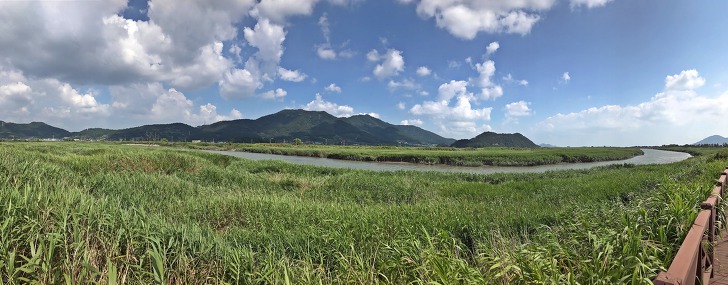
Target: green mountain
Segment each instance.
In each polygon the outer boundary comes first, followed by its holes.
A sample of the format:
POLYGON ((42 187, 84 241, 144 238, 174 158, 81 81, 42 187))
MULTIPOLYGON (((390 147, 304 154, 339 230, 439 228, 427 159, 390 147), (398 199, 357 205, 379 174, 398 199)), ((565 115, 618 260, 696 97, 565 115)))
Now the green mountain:
POLYGON ((200 137, 200 129, 181 123, 174 123, 172 124, 163 124, 147 125, 125 129, 115 130, 95 128, 87 129, 77 133, 73 133, 72 137, 82 139, 91 139, 117 141, 119 140, 130 141, 154 141, 164 138, 170 141, 188 141, 196 137, 200 137))
POLYGON ((460 140, 453 143, 452 147, 462 148, 471 147, 475 148, 486 147, 508 147, 531 148, 535 148, 540 147, 520 133, 510 134, 499 134, 492 132, 485 132, 473 138, 460 140))
POLYGON ((19 124, 0 121, 0 139, 39 139, 52 138, 61 139, 69 136, 72 134, 65 130, 51 126, 41 122, 34 122, 27 124, 19 124))
POLYGON ((359 115, 346 118, 339 118, 322 111, 284 110, 254 120, 246 119, 216 122, 212 124, 195 127, 181 123, 149 125, 117 130, 97 128, 92 128, 73 133, 41 123, 17 124, 3 122, 0 128, 0 139, 49 138, 64 138, 118 141, 152 141, 164 139, 171 141, 189 141, 193 140, 239 142, 292 142, 296 137, 307 143, 358 145, 449 145, 456 140, 443 137, 415 126, 393 125, 368 115, 359 115))
POLYGON ((244 120, 223 121, 208 125, 198 127, 205 138, 214 138, 221 141, 234 141, 245 142, 292 141, 295 137, 309 143, 338 144, 387 145, 448 145, 454 141, 414 126, 399 126, 390 124, 368 115, 359 115, 346 118, 339 118, 322 111, 288 110, 283 110, 277 113, 265 116, 255 120, 244 120))

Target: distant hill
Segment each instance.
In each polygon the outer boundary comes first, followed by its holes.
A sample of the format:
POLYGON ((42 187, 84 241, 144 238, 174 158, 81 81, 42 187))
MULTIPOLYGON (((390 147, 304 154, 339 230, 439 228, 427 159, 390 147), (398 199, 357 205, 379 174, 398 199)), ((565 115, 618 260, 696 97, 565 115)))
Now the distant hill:
POLYGON ((540 144, 537 144, 541 147, 550 148, 554 148, 559 147, 554 145, 543 143, 540 144))
POLYGON ((71 133, 63 129, 51 126, 41 122, 34 122, 27 124, 19 124, 0 121, 0 139, 31 139, 54 138, 60 139, 69 136, 71 133))
POLYGON ((448 145, 454 141, 414 126, 399 126, 390 124, 368 115, 359 115, 346 118, 339 118, 322 111, 287 110, 282 111, 253 120, 246 119, 229 121, 223 121, 208 125, 198 127, 204 137, 212 137, 219 140, 247 142, 291 141, 295 138, 299 138, 305 142, 332 144, 395 145, 448 145))
POLYGON ((721 135, 714 135, 706 138, 698 142, 694 143, 694 145, 719 145, 728 144, 728 138, 720 136, 721 135))
POLYGON ((462 148, 471 147, 475 148, 486 147, 508 147, 531 148, 535 148, 540 147, 520 133, 510 134, 500 134, 492 132, 485 132, 473 138, 460 140, 453 143, 452 147, 462 148))
POLYGON ((456 140, 443 137, 415 126, 393 125, 368 115, 359 115, 346 118, 339 118, 322 111, 284 110, 254 120, 246 119, 216 122, 212 124, 195 127, 180 123, 148 125, 118 130, 94 128, 72 133, 40 123, 32 123, 19 128, 19 124, 4 123, 5 127, 0 129, 0 138, 49 138, 54 135, 58 138, 90 139, 94 140, 129 141, 135 140, 144 141, 166 139, 170 141, 189 141, 193 140, 239 142, 292 142, 296 137, 307 143, 335 144, 386 145, 451 145, 456 140), (47 131, 30 134, 27 130, 42 129, 40 124, 48 128, 54 128, 56 132, 47 131))

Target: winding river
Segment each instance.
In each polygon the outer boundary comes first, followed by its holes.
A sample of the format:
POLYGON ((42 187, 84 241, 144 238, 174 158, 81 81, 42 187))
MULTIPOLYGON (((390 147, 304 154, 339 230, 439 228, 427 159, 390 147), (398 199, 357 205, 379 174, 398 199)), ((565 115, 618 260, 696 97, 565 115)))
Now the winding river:
POLYGON ((209 152, 256 160, 279 160, 299 164, 343 168, 360 169, 378 171, 397 171, 401 170, 410 171, 427 171, 473 173, 480 174, 507 173, 536 173, 554 170, 586 169, 594 167, 616 164, 634 164, 638 165, 647 164, 663 164, 681 161, 692 156, 686 153, 649 149, 642 149, 645 154, 624 160, 583 163, 564 163, 549 165, 522 167, 487 166, 475 167, 466 167, 443 165, 428 165, 408 163, 392 162, 366 162, 295 156, 290 156, 244 152, 230 151, 209 151, 209 152))

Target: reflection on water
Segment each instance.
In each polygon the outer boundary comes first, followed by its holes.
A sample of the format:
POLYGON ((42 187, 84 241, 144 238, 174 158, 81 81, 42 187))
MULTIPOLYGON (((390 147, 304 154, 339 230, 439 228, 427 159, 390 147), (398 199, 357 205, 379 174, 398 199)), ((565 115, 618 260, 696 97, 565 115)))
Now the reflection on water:
POLYGON ((486 174, 499 173, 525 173, 542 172, 553 170, 586 169, 598 166, 602 166, 614 164, 663 164, 681 161, 692 156, 686 153, 649 149, 643 149, 644 155, 631 158, 626 160, 584 163, 564 163, 552 165, 548 165, 525 167, 505 167, 493 166, 467 167, 440 165, 427 165, 407 163, 381 162, 365 162, 294 156, 288 156, 268 154, 228 151, 209 151, 209 152, 234 156, 255 160, 280 160, 292 163, 308 165, 369 170, 378 171, 396 171, 401 170, 420 171, 456 172, 486 174))

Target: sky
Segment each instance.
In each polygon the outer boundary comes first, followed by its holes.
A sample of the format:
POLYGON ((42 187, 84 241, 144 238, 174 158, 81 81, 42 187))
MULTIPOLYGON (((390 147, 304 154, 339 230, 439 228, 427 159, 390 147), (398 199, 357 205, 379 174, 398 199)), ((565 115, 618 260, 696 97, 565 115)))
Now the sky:
POLYGON ((723 122, 728 115, 728 1, 696 0, 201 0, 0 0, 0 121, 23 123, 40 121, 72 131, 95 127, 118 129, 150 124, 181 122, 195 126, 242 118, 254 119, 286 109, 325 111, 341 118, 365 113, 393 124, 414 125, 453 139, 471 138, 482 132, 522 133, 535 142, 563 146, 619 146, 693 143, 713 134, 728 136, 723 122))

